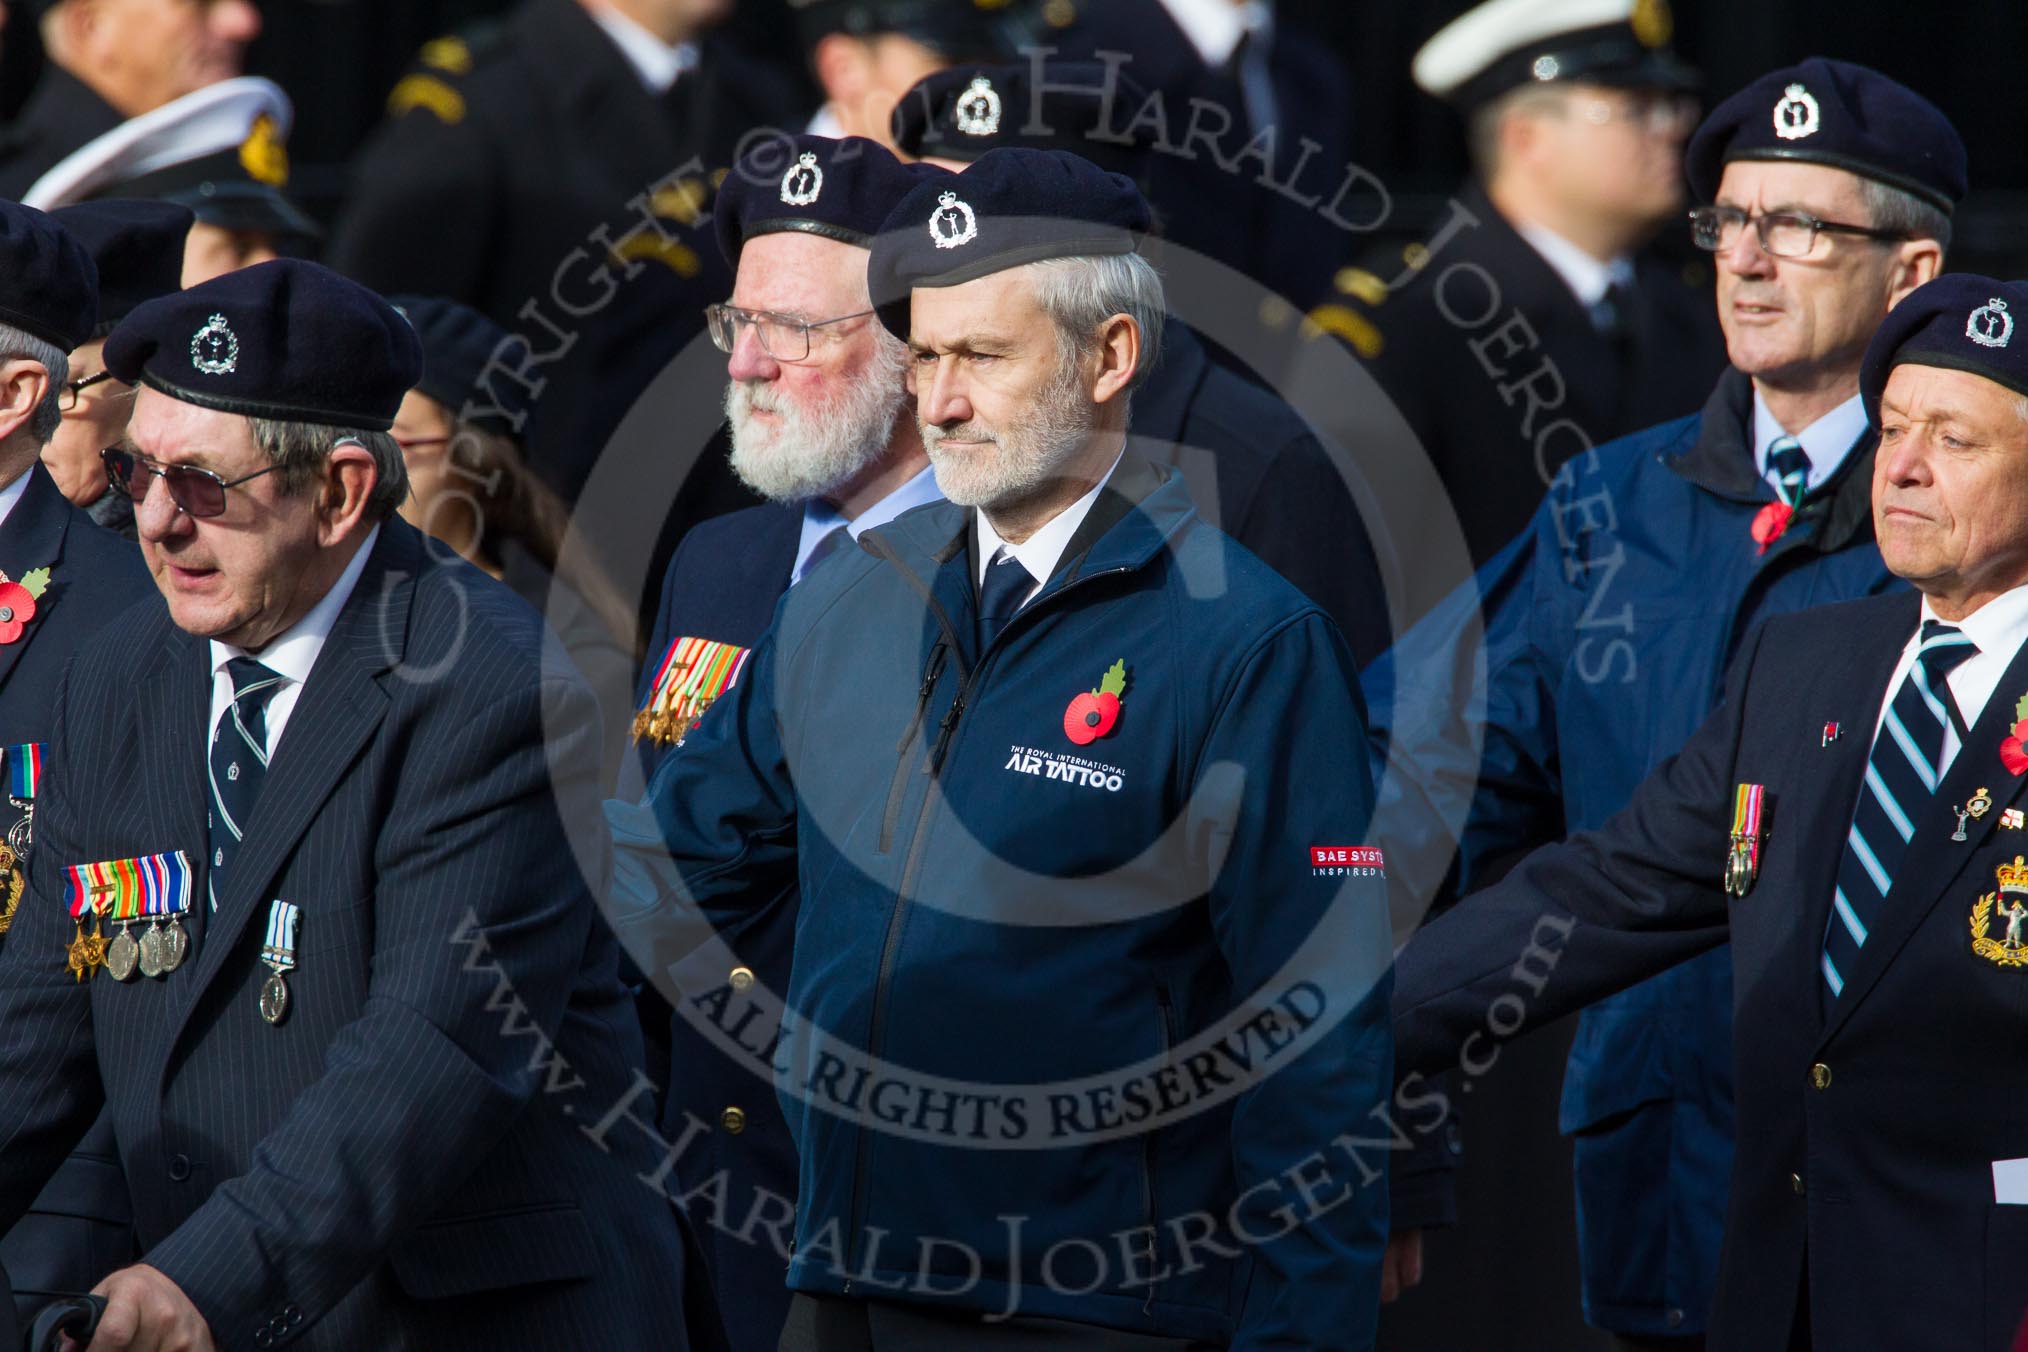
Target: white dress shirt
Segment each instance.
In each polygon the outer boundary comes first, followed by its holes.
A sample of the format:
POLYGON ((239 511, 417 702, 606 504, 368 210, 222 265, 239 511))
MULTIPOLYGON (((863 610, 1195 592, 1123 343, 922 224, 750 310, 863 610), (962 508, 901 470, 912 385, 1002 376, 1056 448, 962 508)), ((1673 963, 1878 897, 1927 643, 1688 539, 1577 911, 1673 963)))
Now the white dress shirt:
POLYGON ((32 463, 29 468, 0 490, 0 527, 4 525, 10 513, 23 496, 34 467, 32 463))
POLYGON ((1631 260, 1623 256, 1604 262, 1549 229, 1535 224, 1522 224, 1514 228, 1558 275, 1583 306, 1590 310, 1604 301, 1612 284, 1631 285, 1635 277, 1631 260))
MULTIPOLYGON (((1795 435, 1810 462, 1807 487, 1811 492, 1819 488, 1838 470, 1868 425, 1861 396, 1855 393, 1850 399, 1826 413, 1795 435)), ((1769 465, 1770 448, 1776 440, 1789 435, 1769 410, 1759 390, 1754 391, 1753 430, 1756 460, 1760 475, 1779 489, 1779 476, 1769 465)))
POLYGON ((273 757, 289 717, 341 610, 356 586, 380 533, 378 524, 368 534, 332 588, 301 619, 255 654, 212 639, 209 644, 213 678, 206 746, 207 758, 220 721, 232 703, 233 683, 226 664, 235 657, 251 656, 283 679, 266 704, 266 752, 273 757))
POLYGON ((588 7, 590 16, 616 45, 649 91, 658 95, 671 89, 682 74, 695 68, 698 62, 698 48, 692 43, 667 44, 627 16, 606 4, 595 4, 588 7))
MULTIPOLYGON (((2003 593, 1955 624, 1978 648, 1977 654, 1959 663, 1945 681, 1968 729, 1976 724, 2021 645, 2028 640, 2028 584, 2003 593)), ((1914 663, 1920 636, 1920 622, 1908 640, 1888 685, 1877 717, 1874 732, 1876 739, 1888 708, 1914 663)), ((1939 780, 1961 747, 1957 729, 1947 718, 1944 745, 1938 768, 1939 780)), ((1922 601, 1920 621, 1939 620, 1926 596, 1922 601)), ((1997 692, 2011 703, 2028 691, 1997 692)))
POLYGON ((880 526, 916 507, 940 500, 932 467, 925 466, 920 472, 849 521, 831 504, 821 499, 806 503, 791 581, 792 585, 801 580, 813 552, 822 539, 838 526, 845 526, 855 542, 864 531, 880 526))
POLYGON ((1065 551, 1104 487, 1118 467, 1121 456, 1117 455, 1098 484, 1020 544, 1010 544, 1001 538, 981 511, 974 513, 977 536, 978 582, 982 587, 986 572, 1004 551, 1012 554, 1036 581, 1020 602, 1024 607, 1053 574, 1065 551))
POLYGON ((1199 53, 1207 67, 1220 68, 1228 62, 1243 36, 1251 32, 1269 28, 1272 20, 1271 9, 1261 0, 1253 0, 1249 3, 1236 3, 1232 0, 1160 0, 1173 21, 1199 53))

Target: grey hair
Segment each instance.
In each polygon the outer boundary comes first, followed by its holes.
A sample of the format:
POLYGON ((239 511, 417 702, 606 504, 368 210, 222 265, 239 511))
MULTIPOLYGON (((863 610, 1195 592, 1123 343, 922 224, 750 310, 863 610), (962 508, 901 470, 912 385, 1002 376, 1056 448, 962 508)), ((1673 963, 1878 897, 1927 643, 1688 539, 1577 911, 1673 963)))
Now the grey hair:
POLYGON ((1166 316, 1165 291, 1158 271, 1139 253, 1049 259, 1027 265, 1033 271, 1038 302, 1057 328, 1060 350, 1066 358, 1087 356, 1097 348, 1100 327, 1114 315, 1126 314, 1136 322, 1141 333, 1141 358, 1125 390, 1130 395, 1145 379, 1160 352, 1166 316))
POLYGON ((377 470, 377 481, 365 505, 367 517, 380 522, 394 516, 409 494, 407 468, 399 445, 387 431, 369 431, 322 424, 252 417, 249 421, 256 444, 278 468, 281 491, 290 495, 301 491, 316 477, 333 450, 343 442, 356 443, 369 452, 377 470))
POLYGON ((46 446, 53 438, 61 423, 60 394, 69 372, 68 354, 46 340, 9 325, 0 324, 0 361, 21 359, 36 362, 43 366, 49 375, 49 385, 42 400, 32 414, 28 427, 30 435, 38 447, 46 446))
POLYGON ((1872 228, 1897 232, 1912 238, 1935 240, 1946 252, 1951 244, 1952 230, 1950 217, 1939 208, 1907 191, 1870 178, 1860 178, 1859 183, 1862 202, 1872 228))

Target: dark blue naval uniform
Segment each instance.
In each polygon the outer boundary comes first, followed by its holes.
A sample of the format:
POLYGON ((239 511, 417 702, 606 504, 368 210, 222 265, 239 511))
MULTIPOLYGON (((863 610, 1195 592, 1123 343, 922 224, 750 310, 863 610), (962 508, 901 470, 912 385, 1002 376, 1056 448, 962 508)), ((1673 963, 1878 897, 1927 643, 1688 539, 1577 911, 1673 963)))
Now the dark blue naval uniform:
POLYGON ((1931 797, 1907 804, 1912 832, 1869 936, 1832 1000, 1822 968, 1837 876, 1891 678, 1920 617, 1918 597, 1904 591, 1771 618, 1741 645, 1718 710, 1598 828, 1536 852, 1498 884, 1442 915, 1408 945, 1397 967, 1398 1050, 1404 1070, 1482 1058, 1498 1044, 1486 1017, 1495 1000, 1511 1037, 1730 940, 1738 1130, 1709 1345, 1731 1352, 1939 1349, 2006 1352, 2028 1303, 2028 1209, 1998 1198, 1994 1164, 2028 1158, 2028 1117, 2017 1067, 2028 1054, 2028 971, 1996 916, 2028 889, 2013 863, 2027 851, 2017 817, 2028 778, 2009 771, 2001 752, 2028 681, 2028 646, 2017 649, 1931 797), (1723 891, 1738 785, 1763 787, 1765 835, 1756 879, 1742 897, 1723 891), (1963 825, 1949 808, 1988 792, 1991 808, 1963 825))
MULTIPOLYGON (((788 593, 746 671, 656 772, 646 804, 612 806, 622 856, 614 924, 645 971, 676 970, 694 1009, 762 1061, 728 1071, 763 1093, 768 1058, 790 1067, 804 1093, 786 1096, 800 1152, 796 1245, 787 1280, 796 1290, 997 1309, 1152 1334, 1323 1348, 1370 1346, 1385 1182, 1363 1182, 1333 1211, 1236 1261, 1214 1258, 1148 1286, 1118 1268, 1080 1295, 1043 1279, 1034 1263, 1065 1236, 1154 1232, 1158 1260, 1174 1259, 1169 1218, 1228 1209, 1237 1191, 1341 1133, 1385 1095, 1386 1042, 1368 1022, 1374 950, 1388 947, 1377 891, 1349 900, 1324 982, 1344 1020, 1319 1044, 1236 1101, 1112 1144, 1000 1152, 891 1136, 819 1107, 829 1040, 866 1041, 882 1062, 935 1075, 1024 1086, 1179 1049, 1299 948, 1347 878, 1315 876, 1306 846, 1363 839, 1368 789, 1341 769, 1366 754, 1349 654, 1321 612, 1194 516, 1183 484, 1128 455, 1044 588, 982 652, 976 638, 970 514, 939 503, 875 528, 788 593), (737 922, 803 890, 788 997, 796 1032, 778 1045, 745 1032, 744 997, 702 932, 681 933, 670 853, 716 923, 737 922), (1037 890, 980 850, 1055 877, 1115 874, 1121 888, 1201 896, 1101 927, 1037 921, 1037 890), (1069 737, 1066 703, 1098 685, 1116 658, 1128 683, 1114 735, 1082 747, 1069 737), (1244 785, 1208 786, 1200 776, 1223 761, 1247 766, 1244 785), (1185 580, 1222 568, 1224 594, 1192 598, 1185 580), (939 1272, 931 1291, 900 1278, 918 1253, 939 1272), (981 1256, 984 1276, 947 1272, 959 1245, 981 1256), (1223 844, 1224 869, 1209 881, 1197 848, 1223 844), (1001 1216, 1028 1216, 1029 1230, 1011 1251, 1001 1216), (1022 906, 1030 924, 991 923, 1002 906, 1022 906)), ((1049 1119, 1019 1123, 979 1102, 993 1133, 1051 1129, 1049 1119)))
MULTIPOLYGON (((1485 746, 1462 837, 1458 893, 1468 895, 1525 849, 1605 823, 1653 768, 1683 745, 1719 698, 1726 668, 1747 633, 1768 616, 1898 588, 1874 545, 1870 509, 1874 432, 1852 449, 1835 477, 1809 498, 1797 522, 1762 555, 1749 536, 1753 516, 1775 496, 1760 474, 1749 439, 1753 406, 1750 380, 1728 370, 1702 412, 1623 439, 1566 465, 1526 533, 1482 571, 1486 673, 1485 746)), ((1734 1121, 1731 1063, 1732 959, 1721 951, 1690 961, 1586 1009, 1569 1062, 1559 1125, 1573 1138, 1585 1312, 1592 1324, 1637 1335, 1701 1332, 1718 1267, 1734 1121)), ((1433 613, 1370 673, 1376 738, 1394 724, 1380 682, 1415 683, 1421 658, 1451 650, 1445 630, 1481 596, 1474 587, 1433 613)), ((1419 776, 1426 789, 1443 776, 1428 764, 1419 776)))
MULTIPOLYGON (((17 639, 0 644, 0 737, 12 762, 17 746, 45 743, 52 731, 59 678, 75 649, 132 605, 156 594, 136 545, 96 526, 64 498, 39 462, 29 472, 24 494, 0 526, 0 571, 17 584, 33 570, 48 568, 49 582, 17 639)), ((134 1260, 132 1205, 115 1149, 110 1117, 103 1117, 46 1186, 27 1215, 0 1242, 0 1257, 24 1313, 38 1308, 57 1294, 86 1292, 109 1272, 134 1260)), ((11 911, 18 871, 0 869, 0 910, 11 911)), ((25 814, 16 803, 0 799, 0 825, 13 828, 25 814)), ((45 755, 42 764, 43 786, 66 769, 45 755)))

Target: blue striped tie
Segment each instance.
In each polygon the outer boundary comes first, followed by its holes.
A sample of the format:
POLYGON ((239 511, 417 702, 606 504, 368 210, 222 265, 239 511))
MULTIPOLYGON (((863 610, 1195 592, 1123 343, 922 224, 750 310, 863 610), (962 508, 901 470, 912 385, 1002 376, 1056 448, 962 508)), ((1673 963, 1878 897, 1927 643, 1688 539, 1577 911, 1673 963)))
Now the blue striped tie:
POLYGON ((212 854, 208 876, 212 910, 216 908, 220 880, 240 844, 264 778, 268 762, 266 731, 266 707, 282 681, 281 676, 252 658, 238 657, 228 660, 227 671, 233 683, 233 702, 219 719, 209 757, 210 814, 209 820, 212 854))
POLYGON ((1931 620, 1923 622, 1917 657, 1890 704, 1873 745, 1837 875, 1837 884, 1820 964, 1830 1000, 1838 997, 1878 916, 1919 815, 1924 815, 1942 777, 1941 760, 1948 720, 1945 702, 1952 699, 1945 681, 1952 670, 1979 650, 1959 629, 1931 620))
POLYGON ((1768 461, 1779 481, 1778 496, 1792 508, 1799 507, 1806 492, 1811 461, 1797 438, 1785 436, 1770 443, 1768 461))

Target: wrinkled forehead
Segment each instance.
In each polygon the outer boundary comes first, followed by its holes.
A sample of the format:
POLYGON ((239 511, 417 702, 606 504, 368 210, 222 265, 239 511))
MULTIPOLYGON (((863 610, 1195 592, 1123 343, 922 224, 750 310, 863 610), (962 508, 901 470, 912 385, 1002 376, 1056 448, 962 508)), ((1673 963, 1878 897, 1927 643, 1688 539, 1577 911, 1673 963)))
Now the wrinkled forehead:
POLYGON ((910 345, 922 351, 958 351, 982 348, 1011 349, 1052 334, 1032 269, 1015 267, 951 287, 915 287, 911 294, 910 345))
POLYGON ((168 463, 189 463, 215 467, 221 463, 238 463, 257 453, 250 422, 244 415, 204 408, 176 399, 144 384, 138 391, 126 436, 132 447, 152 459, 168 463))
POLYGON ((742 243, 731 303, 741 308, 772 311, 815 321, 869 308, 867 276, 869 249, 807 232, 783 230, 760 234, 742 243))
POLYGON ((1752 212, 1797 211, 1849 224, 1866 224, 1866 181, 1853 172, 1827 165, 1784 160, 1736 160, 1726 164, 1716 196, 1717 204, 1740 207, 1752 212))

